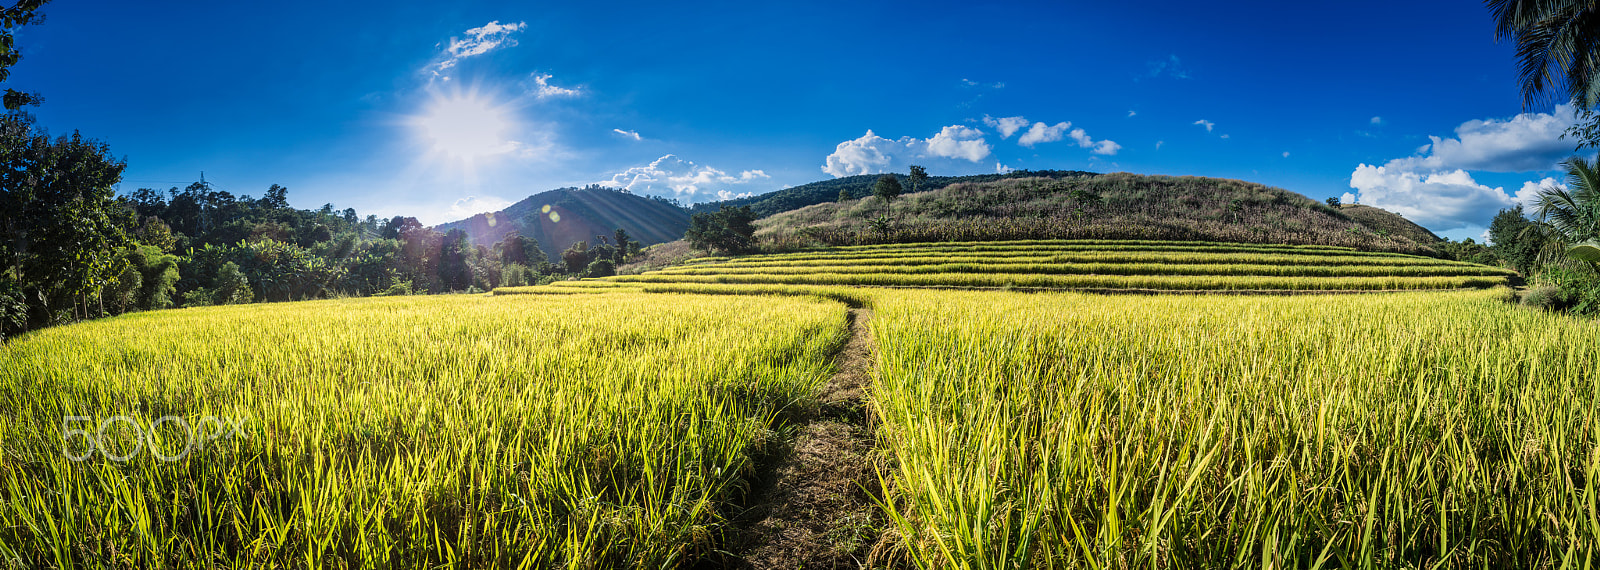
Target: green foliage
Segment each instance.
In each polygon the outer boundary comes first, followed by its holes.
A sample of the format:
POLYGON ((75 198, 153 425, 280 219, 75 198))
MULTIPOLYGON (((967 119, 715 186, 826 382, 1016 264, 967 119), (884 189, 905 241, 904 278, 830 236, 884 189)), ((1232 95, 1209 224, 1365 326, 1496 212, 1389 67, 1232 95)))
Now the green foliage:
POLYGON ((591 260, 590 254, 587 241, 578 241, 562 252, 561 257, 565 266, 567 273, 578 273, 582 271, 587 267, 591 260))
POLYGON ((1581 112, 1582 120, 1570 127, 1566 135, 1579 139, 1578 147, 1600 145, 1600 119, 1594 114, 1600 101, 1600 68, 1596 67, 1595 60, 1600 57, 1600 12, 1588 0, 1485 0, 1495 21, 1496 40, 1512 39, 1516 43, 1519 60, 1519 86, 1525 107, 1547 102, 1570 102, 1581 112))
POLYGON ((216 279, 216 286, 212 294, 213 303, 218 305, 241 304, 253 302, 253 293, 249 286, 248 278, 241 272, 237 264, 231 261, 225 263, 218 271, 216 279))
MULTIPOLYGON (((4 82, 9 76, 10 68, 20 61, 21 53, 14 43, 15 29, 42 21, 44 17, 37 11, 51 0, 18 0, 9 7, 0 8, 0 82, 4 82)), ((37 104, 43 101, 37 93, 26 93, 7 88, 0 101, 7 110, 17 110, 24 106, 37 104)))
POLYGON ((1534 285, 1526 295, 1531 296, 1537 291, 1541 293, 1536 303, 1525 298, 1523 303, 1552 310, 1563 310, 1575 315, 1591 315, 1600 314, 1600 276, 1591 265, 1559 265, 1553 264, 1544 267, 1540 274, 1534 279, 1534 285))
POLYGON ((639 242, 632 240, 627 232, 621 228, 617 228, 613 234, 614 246, 615 250, 612 257, 612 261, 615 266, 620 266, 626 263, 630 255, 637 250, 637 245, 639 242))
POLYGON ((690 225, 684 237, 694 247, 702 250, 723 253, 742 253, 753 249, 755 228, 753 223, 757 215, 747 206, 738 208, 725 207, 715 213, 698 213, 691 216, 690 225))
POLYGON ((1514 269, 1526 276, 1531 275, 1535 272, 1540 254, 1544 249, 1547 241, 1545 235, 1535 223, 1525 217, 1520 208, 1513 207, 1499 211, 1492 221, 1489 228, 1489 238, 1493 244, 1492 248, 1498 257, 1514 269))
POLYGON ((1341 201, 1339 197, 1330 197, 1326 199, 1326 204, 1331 208, 1337 208, 1341 206, 1341 201))
MULTIPOLYGON (((691 207, 691 213, 712 213, 724 206, 733 207, 750 206, 757 216, 761 218, 818 204, 836 202, 840 191, 848 191, 854 197, 864 197, 872 195, 872 187, 878 177, 874 175, 856 175, 810 183, 749 197, 720 201, 699 203, 691 207)), ((931 176, 919 187, 919 191, 933 190, 960 183, 979 183, 1039 177, 1057 179, 1065 179, 1096 176, 1092 172, 1048 170, 1039 171, 1018 170, 1005 174, 994 174, 959 176, 931 176)))
POLYGON ((126 164, 114 158, 106 144, 84 138, 77 132, 53 140, 41 131, 36 132, 26 117, 14 114, 0 118, 0 246, 0 277, 20 289, 31 308, 28 326, 40 326, 89 314, 89 307, 101 305, 93 298, 125 272, 124 251, 133 244, 128 234, 134 225, 134 214, 114 197, 114 189, 126 164))
POLYGON ((839 203, 843 203, 853 199, 853 196, 848 188, 841 188, 839 192, 836 202, 839 203))
POLYGON ((584 276, 592 278, 607 277, 615 275, 615 267, 611 260, 602 258, 603 259, 597 259, 590 263, 584 272, 584 276))
POLYGON ((1440 252, 1444 258, 1459 261, 1491 266, 1497 265, 1500 261, 1493 248, 1485 244, 1479 243, 1471 238, 1467 238, 1459 242, 1448 240, 1439 243, 1434 247, 1440 252))
POLYGON ((896 176, 892 174, 886 174, 879 177, 873 187, 873 195, 886 202, 891 201, 900 196, 903 189, 901 184, 896 176))
POLYGON ((911 187, 911 192, 914 193, 919 191, 922 185, 926 184, 929 178, 928 174, 922 166, 912 164, 909 168, 908 182, 911 187))

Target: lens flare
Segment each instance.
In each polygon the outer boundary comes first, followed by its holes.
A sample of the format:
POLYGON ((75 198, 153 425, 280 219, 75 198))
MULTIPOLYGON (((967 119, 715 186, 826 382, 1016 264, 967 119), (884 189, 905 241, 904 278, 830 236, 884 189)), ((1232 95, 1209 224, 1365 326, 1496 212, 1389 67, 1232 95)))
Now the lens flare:
POLYGON ((506 111, 489 100, 473 95, 456 95, 437 99, 413 122, 421 135, 431 145, 434 152, 469 161, 512 151, 515 144, 506 137, 514 123, 506 111))

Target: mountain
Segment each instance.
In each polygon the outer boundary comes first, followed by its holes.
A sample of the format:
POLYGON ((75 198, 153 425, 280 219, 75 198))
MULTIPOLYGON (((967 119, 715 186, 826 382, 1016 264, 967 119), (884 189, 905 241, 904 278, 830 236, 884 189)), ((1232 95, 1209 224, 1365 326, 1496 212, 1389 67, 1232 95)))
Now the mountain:
POLYGON ((1115 173, 1053 178, 1017 178, 953 184, 937 190, 907 194, 887 205, 875 198, 816 204, 757 220, 757 237, 763 248, 777 250, 828 245, 906 242, 1044 239, 1190 240, 1232 242, 1347 246, 1367 250, 1433 255, 1439 238, 1395 214, 1372 208, 1334 209, 1324 203, 1287 190, 1236 180, 1199 177, 1150 176, 1115 173))
POLYGON ((501 241, 512 231, 537 239, 543 252, 552 259, 577 241, 593 241, 597 235, 611 236, 616 228, 624 229, 631 238, 648 245, 680 239, 689 225, 689 211, 672 201, 656 197, 639 196, 623 190, 592 186, 585 188, 564 188, 538 193, 496 212, 475 215, 470 218, 438 225, 433 228, 442 233, 458 228, 466 231, 475 244, 489 246, 501 241))
MULTIPOLYGON (((691 207, 691 213, 713 212, 724 206, 736 207, 749 206, 759 218, 820 203, 835 202, 841 190, 848 190, 852 196, 859 198, 871 195, 873 185, 881 174, 869 174, 844 177, 805 184, 754 196, 697 204, 691 207)), ((1016 170, 1006 174, 994 174, 959 176, 932 176, 917 190, 922 191, 939 189, 954 183, 974 183, 1023 178, 1049 178, 1056 179, 1095 176, 1093 172, 1049 170, 1039 171, 1016 170)), ((911 188, 904 175, 895 174, 909 193, 911 188)))

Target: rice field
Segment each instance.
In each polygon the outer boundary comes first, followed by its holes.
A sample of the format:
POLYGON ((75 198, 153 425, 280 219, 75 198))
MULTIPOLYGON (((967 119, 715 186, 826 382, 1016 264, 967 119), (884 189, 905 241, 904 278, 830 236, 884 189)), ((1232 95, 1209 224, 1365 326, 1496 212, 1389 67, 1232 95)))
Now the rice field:
POLYGON ((903 244, 860 246, 757 256, 699 258, 681 266, 607 279, 617 283, 694 283, 836 285, 875 287, 948 287, 999 288, 1299 291, 1396 290, 1486 288, 1506 284, 1514 274, 1505 269, 1411 255, 1369 252, 1330 246, 1280 246, 1199 242, 1055 241, 903 244))
POLYGON ((844 339, 845 308, 835 303, 805 299, 615 293, 599 295, 432 296, 233 306, 151 312, 41 331, 0 346, 0 556, 14 567, 616 567, 669 567, 709 557, 722 540, 729 501, 741 497, 765 449, 797 407, 805 406, 829 371, 829 356, 844 339))
POLYGON ((737 563, 728 550, 758 473, 774 463, 773 450, 812 408, 847 336, 847 307, 871 308, 874 370, 864 397, 882 481, 872 567, 932 569, 1254 567, 1288 568, 1586 567, 1600 555, 1600 395, 1600 324, 1508 304, 1507 272, 1462 262, 1316 246, 1103 242, 871 246, 696 262, 642 275, 497 289, 493 295, 375 298, 160 311, 43 330, 0 346, 0 549, 0 557, 19 567, 722 567, 737 563), (1300 290, 1308 295, 1104 295, 1044 289, 1300 290), (1037 287, 1033 292, 948 289, 965 287, 1037 287), (1316 292, 1398 290, 1345 296, 1316 292))
POLYGON ((1600 469, 1600 381, 1593 372, 1600 363, 1600 324, 1516 308, 1498 291, 1299 297, 1144 297, 901 290, 876 294, 874 333, 880 350, 878 379, 870 396, 882 422, 879 443, 893 459, 889 504, 906 561, 918 568, 1360 567, 1587 567, 1600 552, 1599 492, 1591 484, 1600 469))

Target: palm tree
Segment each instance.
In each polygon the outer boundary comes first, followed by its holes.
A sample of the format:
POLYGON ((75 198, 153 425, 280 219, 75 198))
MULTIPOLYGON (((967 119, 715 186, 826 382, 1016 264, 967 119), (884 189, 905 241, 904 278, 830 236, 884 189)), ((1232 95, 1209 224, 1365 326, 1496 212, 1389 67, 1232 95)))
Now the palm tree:
POLYGON ((1593 0, 1485 0, 1496 23, 1496 40, 1515 39, 1520 63, 1519 78, 1525 106, 1547 101, 1560 91, 1582 111, 1592 111, 1600 101, 1600 2, 1593 0))
POLYGON ((1591 162, 1581 157, 1571 157, 1561 164, 1568 172, 1566 189, 1555 186, 1547 186, 1540 189, 1535 196, 1534 211, 1538 220, 1555 240, 1565 246, 1566 253, 1571 257, 1594 264, 1600 262, 1600 170, 1600 163, 1591 162))

